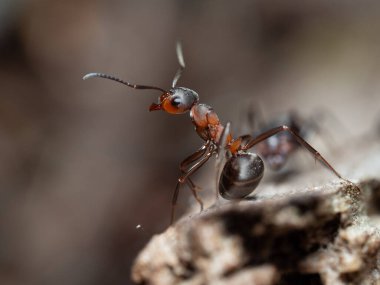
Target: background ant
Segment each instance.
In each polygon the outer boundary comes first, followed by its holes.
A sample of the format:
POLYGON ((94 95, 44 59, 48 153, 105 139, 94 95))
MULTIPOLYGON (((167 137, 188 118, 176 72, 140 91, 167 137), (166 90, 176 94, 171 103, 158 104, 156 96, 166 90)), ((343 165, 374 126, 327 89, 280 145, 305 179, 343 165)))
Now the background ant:
MULTIPOLYGON (((282 132, 268 138, 268 139, 258 143, 255 147, 255 151, 260 154, 260 155, 269 167, 271 169, 275 171, 279 171, 284 168, 290 156, 302 146, 300 144, 294 136, 287 132, 282 132)), ((275 117, 273 120, 268 121, 264 121, 260 109, 256 107, 257 108, 250 108, 247 114, 249 129, 253 130, 253 134, 257 135, 280 125, 284 125, 288 126, 301 137, 305 139, 309 133, 312 126, 300 118, 296 112, 290 112, 282 116, 275 117)))
POLYGON ((152 89, 162 92, 157 103, 151 103, 149 111, 162 110, 170 114, 182 114, 190 111, 190 117, 197 133, 205 141, 201 147, 182 161, 179 166, 181 174, 178 179, 172 199, 171 216, 170 223, 173 223, 176 205, 181 184, 187 184, 203 210, 203 204, 197 193, 197 189, 190 176, 202 167, 212 156, 217 154, 225 156, 227 160, 222 170, 219 181, 219 192, 222 197, 229 200, 236 200, 243 199, 254 191, 264 174, 264 164, 259 155, 247 151, 254 146, 282 132, 293 138, 295 142, 303 146, 340 179, 344 178, 324 159, 320 153, 316 150, 300 136, 294 126, 283 125, 269 129, 254 137, 250 135, 245 135, 233 138, 229 128, 229 123, 223 126, 216 113, 211 106, 199 102, 199 95, 193 90, 183 87, 175 87, 185 67, 181 45, 177 43, 176 49, 178 61, 180 66, 173 79, 171 88, 167 90, 153 86, 132 84, 113 76, 101 73, 90 73, 84 76, 84 80, 97 77, 113 80, 135 89, 152 89))
MULTIPOLYGON (((302 117, 296 111, 292 110, 284 114, 277 116, 270 120, 264 120, 262 109, 257 106, 251 106, 254 104, 250 104, 248 112, 240 112, 246 114, 244 121, 247 123, 249 132, 257 135, 280 125, 285 125, 290 127, 295 132, 304 139, 309 137, 314 134, 321 134, 322 130, 321 123, 324 119, 328 119, 330 124, 332 122, 339 126, 339 129, 345 129, 338 119, 326 110, 318 110, 310 116, 306 118, 302 117)), ((271 170, 278 172, 284 168, 288 160, 295 152, 301 148, 301 145, 294 136, 287 132, 281 132, 259 143, 255 146, 255 150, 264 160, 271 170)), ((332 148, 331 139, 332 135, 328 133, 327 134, 330 140, 323 142, 332 148)), ((290 172, 286 171, 281 174, 287 176, 290 172)), ((345 130, 346 133, 350 131, 345 130)), ((326 132, 325 128, 323 131, 326 132)))

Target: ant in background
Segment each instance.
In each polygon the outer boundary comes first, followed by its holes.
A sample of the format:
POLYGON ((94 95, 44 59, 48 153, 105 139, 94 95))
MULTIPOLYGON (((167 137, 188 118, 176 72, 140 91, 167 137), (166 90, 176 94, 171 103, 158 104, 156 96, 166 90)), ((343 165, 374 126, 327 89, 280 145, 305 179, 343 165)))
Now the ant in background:
MULTIPOLYGON (((283 169, 288 159, 294 152, 298 150, 301 146, 295 138, 294 136, 286 132, 281 132, 256 145, 255 149, 263 158, 271 170, 279 171, 283 169)), ((252 129, 255 130, 254 134, 259 134, 279 125, 287 125, 296 133, 301 137, 305 138, 309 129, 295 112, 290 112, 283 116, 277 117, 273 120, 266 122, 263 121, 260 115, 260 112, 251 110, 248 114, 249 123, 253 126, 257 125, 252 129)))
MULTIPOLYGON (((267 121, 263 119, 263 113, 258 106, 254 107, 250 106, 246 116, 249 130, 254 130, 254 135, 257 135, 268 130, 280 125, 287 125, 295 132, 305 139, 315 133, 320 134, 322 130, 320 123, 323 119, 329 119, 329 122, 333 121, 338 124, 340 129, 344 129, 338 119, 325 110, 318 110, 307 118, 303 118, 295 111, 290 111, 280 116, 273 117, 275 118, 267 121)), ((301 145, 291 133, 283 132, 273 136, 262 142, 256 145, 255 149, 262 157, 271 170, 278 172, 284 168, 290 156, 291 156, 302 147, 301 145)), ((287 170, 281 174, 287 176, 287 170)))
POLYGON ((298 131, 287 125, 282 125, 269 129, 254 137, 247 135, 234 138, 230 132, 230 124, 222 125, 216 113, 211 106, 199 102, 199 96, 194 90, 183 87, 176 87, 177 83, 181 76, 185 66, 181 44, 177 43, 176 50, 179 66, 169 90, 153 86, 132 84, 113 76, 101 73, 90 73, 84 76, 84 80, 97 77, 115 81, 135 89, 145 89, 156 90, 161 92, 158 102, 150 104, 149 111, 161 110, 171 114, 182 114, 190 111, 190 117, 197 133, 204 142, 200 148, 181 162, 179 167, 181 174, 177 182, 172 199, 170 224, 173 223, 180 186, 184 184, 188 185, 193 195, 200 205, 202 212, 203 204, 197 193, 198 189, 191 179, 191 175, 201 168, 212 156, 222 156, 227 159, 220 174, 218 190, 222 197, 229 200, 240 200, 252 193, 258 185, 264 173, 264 164, 259 155, 247 151, 259 143, 268 139, 280 133, 285 132, 306 149, 317 159, 339 178, 343 179, 341 175, 328 163, 324 157, 299 135, 298 131))

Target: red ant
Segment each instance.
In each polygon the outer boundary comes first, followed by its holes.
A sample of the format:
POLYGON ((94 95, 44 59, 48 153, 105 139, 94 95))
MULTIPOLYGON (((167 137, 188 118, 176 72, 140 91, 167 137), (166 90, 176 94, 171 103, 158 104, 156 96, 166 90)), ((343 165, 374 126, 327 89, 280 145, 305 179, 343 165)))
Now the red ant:
POLYGON ((162 110, 171 114, 182 114, 190 111, 190 117, 197 133, 205 142, 200 148, 181 162, 179 168, 182 174, 178 179, 172 200, 171 215, 171 224, 173 223, 176 203, 181 185, 186 183, 192 191, 193 195, 200 205, 202 212, 203 204, 197 194, 197 188, 190 177, 193 174, 199 169, 214 155, 222 153, 227 159, 220 176, 219 183, 219 192, 222 197, 229 200, 239 200, 244 198, 253 192, 258 185, 264 173, 264 163, 258 154, 248 152, 248 150, 263 141, 281 132, 285 131, 295 139, 299 144, 303 146, 340 179, 344 178, 324 159, 320 153, 316 150, 300 136, 296 130, 286 125, 275 127, 256 136, 246 135, 233 138, 229 130, 229 123, 223 126, 213 108, 205 104, 199 103, 199 95, 194 91, 188 88, 182 87, 175 87, 185 67, 181 45, 178 43, 176 49, 178 61, 180 66, 175 75, 170 89, 168 90, 153 86, 141 85, 132 84, 110 75, 99 73, 89 73, 82 78, 85 80, 91 78, 97 77, 109 79, 123 84, 135 89, 150 89, 157 90, 162 92, 158 104, 152 103, 148 111, 162 110))

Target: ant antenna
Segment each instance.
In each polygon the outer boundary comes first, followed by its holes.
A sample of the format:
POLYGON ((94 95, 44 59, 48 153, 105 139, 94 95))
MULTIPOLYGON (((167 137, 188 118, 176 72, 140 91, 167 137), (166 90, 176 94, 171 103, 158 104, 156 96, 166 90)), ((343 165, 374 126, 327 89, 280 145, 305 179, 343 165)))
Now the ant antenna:
POLYGON ((181 76, 183 71, 185 68, 185 64, 183 55, 182 46, 180 42, 178 41, 176 45, 176 48, 177 58, 180 66, 175 75, 172 83, 172 87, 173 89, 176 85, 178 81, 181 76))
POLYGON ((128 82, 122 80, 114 76, 109 75, 101 73, 87 73, 83 78, 83 80, 85 80, 96 77, 103 78, 115 81, 128 86, 129 87, 136 89, 152 89, 161 91, 165 93, 167 93, 169 92, 161 88, 153 86, 140 85, 132 84, 128 82))

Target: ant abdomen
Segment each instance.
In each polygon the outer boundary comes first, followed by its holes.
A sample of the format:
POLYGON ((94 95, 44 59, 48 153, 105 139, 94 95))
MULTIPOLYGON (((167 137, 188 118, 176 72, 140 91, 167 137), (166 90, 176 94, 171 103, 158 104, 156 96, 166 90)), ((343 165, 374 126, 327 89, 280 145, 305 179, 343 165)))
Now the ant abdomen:
POLYGON ((251 153, 239 153, 232 156, 226 163, 222 171, 219 183, 219 192, 222 197, 229 200, 240 199, 244 198, 253 192, 259 183, 263 176, 264 170, 264 164, 261 158, 257 154, 251 153))

